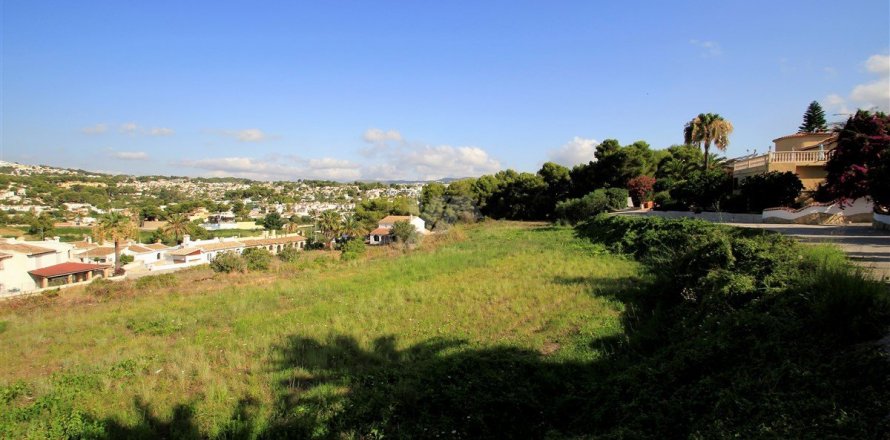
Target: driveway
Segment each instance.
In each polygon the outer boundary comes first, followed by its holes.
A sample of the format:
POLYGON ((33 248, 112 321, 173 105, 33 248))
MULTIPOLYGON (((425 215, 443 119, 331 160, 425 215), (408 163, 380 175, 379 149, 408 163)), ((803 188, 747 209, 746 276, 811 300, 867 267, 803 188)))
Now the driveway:
POLYGON ((831 243, 838 246, 855 262, 861 266, 871 269, 879 279, 890 281, 890 232, 873 229, 870 224, 824 225, 769 224, 759 223, 733 223, 727 225, 741 227, 772 230, 791 236, 804 243, 831 243))

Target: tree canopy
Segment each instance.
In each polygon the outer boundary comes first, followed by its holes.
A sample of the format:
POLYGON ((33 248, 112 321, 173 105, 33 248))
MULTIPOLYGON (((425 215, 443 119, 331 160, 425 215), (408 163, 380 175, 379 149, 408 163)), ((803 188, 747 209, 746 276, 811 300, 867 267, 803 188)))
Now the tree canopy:
POLYGON ((708 169, 709 165, 709 153, 712 143, 718 150, 725 151, 729 143, 729 135, 733 132, 733 127, 731 123, 718 114, 712 113, 701 113, 685 125, 684 130, 684 143, 697 145, 702 148, 704 155, 703 165, 704 169, 708 169))
POLYGON ((837 146, 826 165, 827 174, 825 183, 819 189, 820 199, 838 199, 842 202, 862 197, 871 197, 880 208, 885 209, 890 205, 888 194, 890 183, 890 175, 888 161, 890 154, 890 117, 882 112, 873 113, 859 109, 838 132, 837 146))
POLYGON ((809 105, 803 117, 803 122, 799 128, 799 133, 815 133, 829 131, 825 117, 825 113, 820 104, 816 101, 812 101, 809 105))

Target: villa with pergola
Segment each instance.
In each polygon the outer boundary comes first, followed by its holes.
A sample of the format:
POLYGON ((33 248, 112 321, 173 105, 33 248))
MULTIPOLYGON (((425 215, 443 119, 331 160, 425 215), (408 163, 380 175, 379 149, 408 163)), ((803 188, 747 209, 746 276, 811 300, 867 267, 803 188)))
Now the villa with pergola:
POLYGON ((90 281, 95 277, 107 277, 112 266, 104 264, 97 264, 74 262, 68 262, 33 270, 28 272, 34 279, 39 288, 90 281))

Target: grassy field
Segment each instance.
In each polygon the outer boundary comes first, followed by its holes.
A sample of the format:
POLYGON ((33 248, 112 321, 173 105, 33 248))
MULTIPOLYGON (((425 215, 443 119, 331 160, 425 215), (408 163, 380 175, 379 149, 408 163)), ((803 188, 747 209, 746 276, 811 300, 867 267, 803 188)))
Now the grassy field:
POLYGON ((298 263, 278 264, 269 272, 219 276, 204 268, 77 291, 68 289, 57 296, 0 303, 0 438, 91 437, 331 437, 434 436, 466 438, 488 433, 540 436, 553 429, 540 422, 561 408, 547 399, 559 396, 559 404, 570 404, 574 387, 564 380, 606 354, 612 341, 621 340, 623 303, 614 294, 641 283, 637 262, 604 254, 601 247, 574 237, 571 229, 532 224, 491 222, 430 240, 407 255, 393 249, 373 249, 360 261, 342 262, 329 252, 308 252, 298 263))

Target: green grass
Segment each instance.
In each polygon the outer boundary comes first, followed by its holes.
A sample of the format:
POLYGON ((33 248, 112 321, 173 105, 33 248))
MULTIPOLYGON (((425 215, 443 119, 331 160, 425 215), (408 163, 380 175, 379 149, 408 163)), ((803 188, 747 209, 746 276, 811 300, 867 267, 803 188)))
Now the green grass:
MULTIPOLYGON (((434 243, 409 254, 377 249, 359 261, 341 262, 314 252, 265 274, 215 275, 203 268, 152 281, 140 280, 120 288, 129 294, 95 296, 87 291, 65 291, 57 298, 5 305, 0 314, 4 329, 0 343, 0 437, 64 437, 71 434, 122 437, 184 436, 237 437, 256 435, 326 437, 330 436, 421 435, 420 425, 449 434, 452 429, 479 433, 510 422, 494 418, 508 408, 482 409, 484 405, 519 405, 513 418, 531 411, 527 420, 539 420, 539 402, 522 402, 524 397, 537 399, 554 384, 554 372, 595 361, 609 351, 608 346, 592 346, 590 341, 620 339, 623 304, 606 293, 627 289, 639 283, 638 263, 603 254, 602 248, 573 237, 573 230, 515 223, 490 223, 468 230, 466 239, 434 243), (397 428, 426 389, 441 388, 441 401, 479 411, 477 415, 437 417, 433 410, 416 416, 411 428, 397 428), (507 398, 489 390, 515 386, 515 395, 507 398), (513 369, 529 369, 517 384, 513 369), (445 382, 471 377, 454 385, 445 382)), ((529 424, 521 419, 515 428, 524 430, 529 424)))

